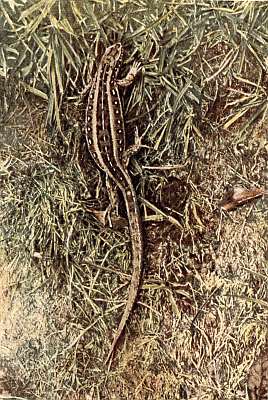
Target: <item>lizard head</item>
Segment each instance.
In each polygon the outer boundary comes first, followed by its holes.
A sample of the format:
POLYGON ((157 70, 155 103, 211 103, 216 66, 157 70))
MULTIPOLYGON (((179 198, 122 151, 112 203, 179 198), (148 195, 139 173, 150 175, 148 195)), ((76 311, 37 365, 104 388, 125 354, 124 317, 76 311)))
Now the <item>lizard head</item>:
POLYGON ((119 61, 120 61, 122 53, 122 47, 121 43, 117 43, 113 45, 108 47, 105 52, 102 58, 102 63, 104 64, 108 64, 112 67, 115 67, 118 62, 119 61))

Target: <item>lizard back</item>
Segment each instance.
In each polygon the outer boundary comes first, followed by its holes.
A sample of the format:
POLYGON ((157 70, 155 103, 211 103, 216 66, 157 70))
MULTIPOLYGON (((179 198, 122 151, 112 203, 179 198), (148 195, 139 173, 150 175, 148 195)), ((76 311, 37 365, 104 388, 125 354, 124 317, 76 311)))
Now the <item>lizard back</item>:
POLYGON ((99 168, 107 174, 122 192, 127 212, 130 236, 131 237, 132 273, 126 305, 107 357, 106 363, 110 360, 135 303, 139 287, 142 268, 143 245, 140 213, 138 205, 137 198, 131 179, 123 160, 125 151, 125 136, 124 121, 118 85, 120 81, 123 87, 132 82, 135 73, 131 70, 125 80, 117 80, 121 57, 122 47, 120 42, 107 48, 103 56, 97 69, 89 95, 87 104, 85 125, 86 129, 86 137, 89 151, 99 168))

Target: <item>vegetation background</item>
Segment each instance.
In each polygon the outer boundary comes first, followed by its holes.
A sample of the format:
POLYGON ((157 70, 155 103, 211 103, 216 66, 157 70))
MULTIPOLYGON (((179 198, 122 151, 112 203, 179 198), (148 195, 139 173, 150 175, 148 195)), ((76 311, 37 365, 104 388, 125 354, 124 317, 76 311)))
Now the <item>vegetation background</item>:
POLYGON ((226 193, 235 188, 264 188, 267 177, 268 1, 165 1, 1 0, 0 5, 0 189, 1 247, 0 309, 0 394, 5 398, 60 400, 119 399, 260 399, 268 372, 261 363, 257 397, 246 386, 254 359, 266 353, 267 321, 267 198, 263 197, 228 213, 219 206, 226 193), (101 224, 96 215, 105 209, 109 201, 102 177, 87 153, 84 137, 85 88, 89 86, 97 64, 106 46, 119 41, 123 44, 124 56, 120 75, 124 75, 134 61, 141 61, 142 68, 133 86, 121 92, 126 125, 127 142, 132 143, 136 131, 145 145, 131 161, 130 170, 140 203, 145 241, 144 271, 139 296, 109 372, 103 363, 125 303, 131 271, 131 258, 126 216, 123 212, 114 217, 113 229, 101 224))

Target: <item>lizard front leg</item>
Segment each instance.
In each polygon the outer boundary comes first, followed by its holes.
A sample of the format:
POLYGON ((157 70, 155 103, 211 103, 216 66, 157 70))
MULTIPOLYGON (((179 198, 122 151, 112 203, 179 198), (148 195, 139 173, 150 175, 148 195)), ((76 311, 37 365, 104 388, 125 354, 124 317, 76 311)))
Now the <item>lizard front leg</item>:
POLYGON ((141 63, 139 62, 134 62, 125 78, 117 80, 116 81, 117 85, 124 87, 126 87, 132 84, 137 74, 141 68, 141 63))

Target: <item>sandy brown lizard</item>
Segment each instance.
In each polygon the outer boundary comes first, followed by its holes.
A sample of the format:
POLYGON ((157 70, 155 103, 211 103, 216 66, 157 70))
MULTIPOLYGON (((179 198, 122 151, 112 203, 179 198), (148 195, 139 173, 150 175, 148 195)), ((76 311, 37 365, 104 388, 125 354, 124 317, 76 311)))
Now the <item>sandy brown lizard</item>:
POLYGON ((138 70, 138 64, 134 64, 125 78, 120 80, 117 77, 121 62, 122 46, 119 42, 107 48, 98 66, 89 94, 86 112, 86 119, 85 123, 87 144, 90 152, 98 167, 103 170, 122 192, 126 208, 132 247, 132 268, 133 270, 126 305, 107 357, 106 363, 111 359, 118 341, 124 329, 131 312, 136 299, 139 287, 142 265, 142 255, 143 251, 141 223, 140 213, 137 201, 137 197, 133 186, 132 181, 127 169, 125 142, 125 137, 124 120, 118 87, 131 84, 138 70))

